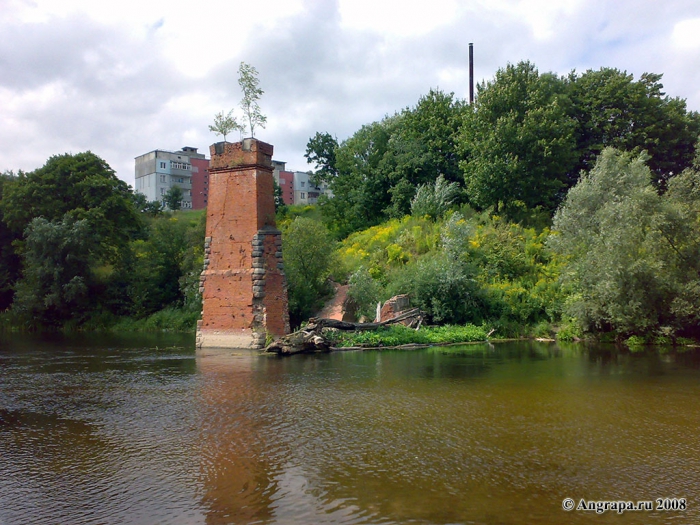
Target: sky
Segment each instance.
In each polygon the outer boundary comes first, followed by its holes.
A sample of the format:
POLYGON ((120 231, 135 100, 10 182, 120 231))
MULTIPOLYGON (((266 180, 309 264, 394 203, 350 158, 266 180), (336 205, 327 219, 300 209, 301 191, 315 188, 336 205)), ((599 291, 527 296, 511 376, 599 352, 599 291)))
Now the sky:
POLYGON ((174 151, 189 145, 208 155, 210 145, 222 139, 208 130, 217 112, 237 108, 242 95, 237 80, 240 61, 255 66, 263 93, 259 103, 268 125, 256 132, 256 137, 275 146, 275 159, 287 162, 287 170, 311 170, 304 157, 307 141, 317 132, 329 132, 341 142, 363 126, 414 104, 433 87, 466 99, 469 92, 468 44, 474 43, 474 82, 492 79, 498 69, 528 59, 542 72, 566 73, 612 66, 638 77, 645 72, 662 73, 666 94, 686 99, 689 110, 700 110, 700 0, 333 0, 120 0, 116 2, 89 0, 0 0, 0 171, 38 169, 53 155, 91 151, 106 160, 122 180, 134 184, 134 157, 158 149, 174 151))

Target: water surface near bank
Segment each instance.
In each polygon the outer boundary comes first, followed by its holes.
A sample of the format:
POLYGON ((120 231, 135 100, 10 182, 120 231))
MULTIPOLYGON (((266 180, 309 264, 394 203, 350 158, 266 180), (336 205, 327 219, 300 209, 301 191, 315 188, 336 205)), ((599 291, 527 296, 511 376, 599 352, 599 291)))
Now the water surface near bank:
POLYGON ((405 351, 346 352, 281 359, 247 352, 195 352, 192 337, 160 335, 26 337, 12 334, 0 338, 0 523, 171 523, 175 524, 276 523, 609 523, 700 523, 700 440, 696 438, 700 424, 700 355, 694 352, 629 354, 604 346, 592 347, 525 342, 405 351), (583 511, 564 512, 561 501, 567 497, 590 500, 642 500, 666 497, 687 498, 686 512, 648 512, 596 515, 583 511))

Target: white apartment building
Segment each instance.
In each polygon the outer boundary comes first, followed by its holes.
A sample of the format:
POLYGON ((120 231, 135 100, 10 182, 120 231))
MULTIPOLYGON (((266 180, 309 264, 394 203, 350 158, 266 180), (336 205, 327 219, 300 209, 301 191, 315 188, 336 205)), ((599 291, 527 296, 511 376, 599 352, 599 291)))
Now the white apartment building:
POLYGON ((145 195, 148 201, 159 201, 164 204, 163 199, 168 190, 174 186, 179 186, 183 192, 182 209, 192 209, 192 169, 191 158, 204 158, 204 155, 197 153, 197 148, 183 147, 181 151, 173 152, 161 150, 155 150, 135 158, 135 190, 145 195))
POLYGON ((310 174, 306 172, 295 171, 293 183, 294 191, 294 204, 314 204, 317 202, 319 195, 326 195, 332 198, 332 193, 325 182, 320 186, 313 185, 310 180, 310 174))

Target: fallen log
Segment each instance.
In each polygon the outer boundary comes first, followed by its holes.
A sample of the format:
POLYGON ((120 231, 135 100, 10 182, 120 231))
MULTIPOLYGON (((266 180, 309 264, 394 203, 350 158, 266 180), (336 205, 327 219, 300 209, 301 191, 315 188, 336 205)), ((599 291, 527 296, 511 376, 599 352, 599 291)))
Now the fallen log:
POLYGON ((416 318, 423 319, 423 314, 419 307, 406 311, 386 321, 369 323, 356 323, 341 321, 333 319, 321 318, 311 318, 306 328, 308 330, 314 330, 326 328, 334 328, 339 330, 352 331, 362 331, 375 330, 386 325, 398 323, 408 319, 416 318))
POLYGON ((290 355, 300 353, 307 353, 326 352, 330 351, 330 341, 323 335, 323 330, 327 328, 349 331, 362 331, 375 330, 386 325, 398 323, 411 319, 419 326, 422 322, 424 314, 420 309, 414 308, 385 321, 373 323, 354 323, 324 318, 311 318, 306 326, 298 331, 279 338, 266 347, 265 351, 282 355, 290 355))

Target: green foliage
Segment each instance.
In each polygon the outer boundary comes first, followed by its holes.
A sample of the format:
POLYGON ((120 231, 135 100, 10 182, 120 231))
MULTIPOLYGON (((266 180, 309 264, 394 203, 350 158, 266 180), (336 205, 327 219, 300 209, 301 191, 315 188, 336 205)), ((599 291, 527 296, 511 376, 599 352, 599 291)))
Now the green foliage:
MULTIPOLYGON (((363 231, 354 233, 341 243, 338 252, 341 266, 348 269, 363 287, 380 291, 380 299, 385 300, 397 293, 409 293, 413 306, 418 306, 428 313, 434 322, 460 323, 490 321, 503 327, 503 333, 515 333, 513 326, 518 323, 523 326, 544 322, 549 323, 558 321, 565 293, 558 281, 562 261, 545 246, 548 230, 539 232, 506 222, 497 217, 479 216, 465 209, 470 217, 467 221, 460 213, 452 213, 445 218, 434 222, 423 217, 407 217, 401 220, 394 219, 363 231)), ((367 313, 374 306, 367 301, 367 313)))
POLYGON ((392 273, 390 282, 387 286, 390 295, 405 293, 410 295, 412 305, 421 308, 433 322, 446 323, 480 322, 483 318, 482 300, 478 284, 475 279, 476 273, 472 266, 460 261, 456 261, 445 254, 435 253, 422 258, 415 264, 407 265, 392 273))
POLYGON ((433 184, 423 184, 418 186, 414 197, 411 203, 411 211, 412 215, 425 216, 435 219, 445 214, 448 209, 455 201, 459 194, 459 187, 457 183, 451 183, 447 182, 443 175, 439 175, 433 184))
POLYGON ((594 169, 582 178, 570 192, 554 220, 554 233, 550 242, 553 248, 568 258, 566 279, 575 286, 577 293, 567 305, 567 313, 578 319, 584 329, 591 332, 614 331, 621 336, 642 335, 657 331, 662 327, 696 330, 699 322, 700 278, 700 172, 691 168, 669 181, 669 191, 660 197, 653 187, 651 171, 645 164, 646 156, 634 156, 607 148, 599 158, 594 169))
POLYGON ((454 99, 454 95, 432 90, 427 96, 421 98, 416 106, 363 127, 334 149, 330 135, 318 135, 310 140, 308 152, 331 168, 330 151, 335 155, 335 175, 331 181, 331 188, 335 197, 324 203, 323 212, 330 229, 340 239, 353 232, 375 225, 390 217, 399 218, 408 214, 418 184, 433 184, 440 174, 449 182, 460 181, 456 141, 457 133, 466 107, 463 102, 454 99))
POLYGON ((142 231, 143 224, 134 205, 133 195, 127 184, 118 179, 106 162, 89 151, 73 155, 68 154, 51 157, 42 168, 26 174, 22 173, 5 190, 0 204, 5 222, 13 233, 21 235, 34 218, 41 217, 49 221, 61 221, 66 217, 74 221, 85 219, 99 241, 99 247, 95 251, 95 257, 108 262, 118 260, 121 251, 131 239, 142 231))
MULTIPOLYGON (((76 155, 53 156, 41 169, 25 174, 0 176, 0 257, 0 308, 4 309, 11 305, 13 310, 3 316, 3 322, 21 324, 23 328, 102 329, 114 323, 121 317, 144 318, 166 308, 189 320, 200 315, 199 277, 203 261, 205 214, 200 211, 149 213, 150 205, 142 194, 133 194, 102 159, 88 152, 76 155)), ((188 321, 190 331, 195 323, 188 321)))
POLYGON ((64 322, 77 316, 85 315, 90 303, 90 293, 94 278, 91 267, 92 255, 98 242, 86 219, 76 220, 66 217, 61 221, 49 221, 38 216, 31 221, 25 233, 25 242, 22 256, 23 262, 23 275, 16 285, 16 293, 13 308, 24 322, 37 321, 48 326, 59 326, 64 322))
POLYGON ((471 325, 459 326, 451 325, 424 327, 417 331, 402 325, 391 325, 380 328, 375 331, 337 332, 332 335, 335 345, 341 347, 361 346, 366 347, 386 347, 410 344, 443 344, 485 341, 487 337, 487 330, 483 327, 471 325))
POLYGON ((348 297, 353 300, 357 308, 358 317, 363 316, 368 319, 374 319, 376 314, 376 306, 380 301, 383 295, 382 287, 379 282, 372 278, 368 270, 362 266, 352 274, 349 279, 348 297))
POLYGON ((447 182, 461 184, 456 204, 464 202, 519 223, 542 228, 550 225, 552 215, 570 187, 577 182, 580 172, 591 168, 596 157, 605 147, 612 146, 637 153, 647 150, 655 184, 663 191, 668 180, 690 166, 700 128, 700 114, 687 110, 684 100, 664 96, 661 75, 646 73, 637 81, 625 72, 607 68, 561 78, 551 73, 541 73, 529 61, 498 69, 494 79, 478 86, 478 98, 473 106, 437 90, 432 90, 412 107, 365 126, 340 144, 329 133, 318 133, 307 143, 307 159, 316 164, 318 178, 330 181, 335 197, 323 205, 324 218, 333 234, 339 239, 392 218, 400 218, 409 213, 418 188, 431 186, 441 174, 447 182))
POLYGON ((573 167, 576 160, 574 131, 576 122, 567 114, 568 106, 564 82, 551 74, 542 74, 529 62, 521 62, 498 70, 494 80, 478 86, 478 95, 473 111, 468 113, 460 132, 460 146, 464 160, 461 165, 470 202, 483 209, 493 207, 494 211, 512 217, 520 206, 529 209, 541 208, 552 211, 556 208, 562 191, 566 185, 566 175, 573 167))
POLYGON ((287 278, 290 316, 293 325, 297 325, 312 314, 321 306, 323 298, 327 296, 330 291, 328 280, 334 260, 335 250, 334 242, 325 227, 320 222, 302 217, 298 217, 283 229, 283 240, 285 272, 287 278))
POLYGON ((677 174, 692 164, 695 143, 700 133, 700 116, 695 112, 688 112, 684 100, 663 95, 662 75, 645 73, 636 82, 631 74, 613 68, 602 68, 598 70, 589 70, 579 76, 572 71, 567 80, 568 93, 572 103, 571 114, 577 122, 576 139, 579 160, 572 174, 572 185, 576 181, 581 170, 589 171, 594 167, 597 156, 608 146, 638 154, 645 150, 650 156, 647 163, 654 174, 654 182, 667 180, 672 174, 677 174))
POLYGON ((400 267, 437 248, 440 238, 440 225, 424 217, 405 217, 401 220, 392 219, 378 226, 354 233, 344 240, 339 247, 340 266, 350 274, 356 271, 362 266, 366 267, 369 274, 376 279, 384 279, 393 268, 400 267))
POLYGON ((283 194, 280 186, 277 181, 273 179, 274 191, 274 195, 275 213, 278 215, 284 213, 284 209, 286 206, 283 199, 283 194))
POLYGON ((167 307, 146 317, 139 319, 127 318, 123 318, 114 323, 112 323, 105 328, 115 332, 195 332, 197 320, 200 318, 200 311, 194 311, 185 308, 167 307))
POLYGON ((125 255, 124 260, 110 288, 110 296, 114 304, 111 308, 121 315, 132 315, 138 318, 150 315, 164 307, 171 306, 197 312, 201 311, 201 298, 199 294, 199 277, 203 261, 204 225, 205 216, 201 212, 190 216, 186 211, 172 215, 168 214, 153 220, 149 227, 147 238, 133 241, 125 255))
POLYGON ((583 335, 580 325, 576 319, 568 317, 562 320, 556 333, 556 338, 558 341, 571 342, 581 339, 583 335))
MULTIPOLYGON (((14 243, 20 239, 20 235, 12 231, 4 222, 4 215, 2 206, 0 206, 0 313, 11 306, 14 293, 14 285, 20 274, 20 259, 15 249, 14 243)), ((4 189, 16 180, 16 176, 11 172, 0 174, 0 203, 2 200, 4 189)))
POLYGON ((330 182, 337 176, 338 172, 336 165, 336 152, 338 148, 338 144, 337 139, 328 133, 321 133, 317 132, 314 137, 310 138, 307 144, 305 155, 308 164, 315 164, 316 170, 310 179, 313 184, 318 185, 324 182, 330 182))
POLYGON ((248 123, 251 137, 255 137, 255 128, 260 127, 264 128, 268 118, 260 112, 258 101, 264 92, 259 86, 258 72, 256 68, 251 65, 241 62, 238 70, 239 76, 238 82, 243 94, 240 106, 248 123))
POLYGON ((146 196, 139 192, 134 192, 132 195, 134 205, 137 211, 150 216, 155 217, 164 211, 163 206, 160 201, 147 201, 146 196))
POLYGON ((163 200, 169 210, 174 211, 178 211, 181 209, 183 197, 183 193, 182 189, 178 186, 171 186, 164 196, 163 200))
POLYGON ((231 110, 226 114, 222 111, 216 114, 214 118, 214 124, 209 126, 209 130, 213 132, 217 135, 222 135, 225 142, 228 134, 236 130, 244 131, 244 127, 239 123, 233 114, 233 110, 231 110))

